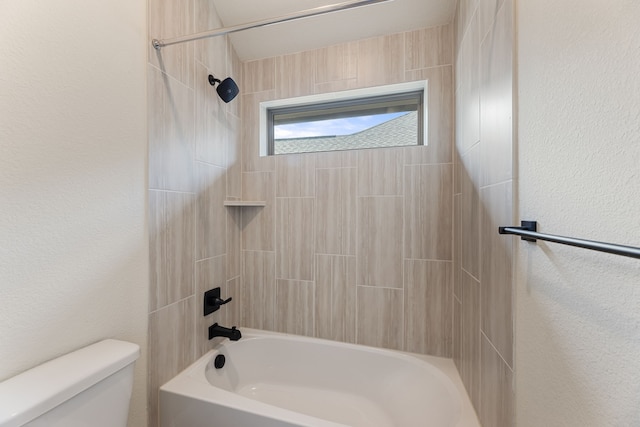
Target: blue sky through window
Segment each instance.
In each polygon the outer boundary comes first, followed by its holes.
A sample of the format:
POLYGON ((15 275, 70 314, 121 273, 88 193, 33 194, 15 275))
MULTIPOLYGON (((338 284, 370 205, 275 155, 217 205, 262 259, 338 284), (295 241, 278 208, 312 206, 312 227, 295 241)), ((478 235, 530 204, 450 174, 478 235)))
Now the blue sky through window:
POLYGON ((274 126, 274 139, 284 139, 314 137, 324 136, 347 135, 357 133, 385 122, 396 118, 407 113, 407 112, 392 113, 364 116, 317 121, 304 122, 292 124, 274 126))

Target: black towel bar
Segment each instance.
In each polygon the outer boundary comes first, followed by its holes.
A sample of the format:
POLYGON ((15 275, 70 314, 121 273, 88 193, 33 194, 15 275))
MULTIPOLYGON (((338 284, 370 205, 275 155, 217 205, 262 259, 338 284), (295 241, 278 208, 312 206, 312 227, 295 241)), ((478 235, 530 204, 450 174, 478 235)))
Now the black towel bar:
POLYGON ((541 240, 573 246, 603 252, 640 259, 640 248, 588 240, 574 238, 555 235, 545 234, 537 232, 537 221, 521 221, 521 226, 503 226, 498 229, 499 234, 508 234, 521 236, 522 240, 533 242, 541 240))

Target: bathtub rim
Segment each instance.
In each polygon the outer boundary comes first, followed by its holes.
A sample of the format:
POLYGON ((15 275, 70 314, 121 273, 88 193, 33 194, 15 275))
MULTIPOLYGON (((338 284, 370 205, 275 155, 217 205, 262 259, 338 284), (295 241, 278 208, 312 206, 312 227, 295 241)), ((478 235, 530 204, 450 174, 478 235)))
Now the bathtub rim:
MULTIPOLYGON (((226 338, 218 340, 213 347, 193 363, 164 384, 159 389, 160 396, 164 393, 183 395, 197 400, 218 404, 222 402, 227 406, 233 409, 258 415, 264 415, 268 412, 272 412, 285 422, 297 423, 304 426, 323 427, 344 427, 345 425, 303 414, 284 408, 253 400, 250 409, 245 406, 247 398, 233 392, 216 387, 210 384, 206 377, 205 372, 206 367, 222 346, 235 344, 226 338)), ((240 328, 243 335, 242 341, 271 337, 293 341, 317 343, 334 347, 344 347, 352 349, 397 357, 413 364, 422 362, 432 366, 449 380, 460 398, 460 417, 455 427, 481 427, 476 413, 453 360, 449 358, 420 354, 324 339, 249 328, 240 328)))

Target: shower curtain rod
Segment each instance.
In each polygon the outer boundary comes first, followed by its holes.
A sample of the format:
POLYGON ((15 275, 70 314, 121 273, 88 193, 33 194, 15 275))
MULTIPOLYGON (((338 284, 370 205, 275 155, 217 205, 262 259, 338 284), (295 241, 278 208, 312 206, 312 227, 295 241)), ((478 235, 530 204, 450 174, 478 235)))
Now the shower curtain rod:
POLYGON ((153 39, 152 44, 155 49, 159 50, 163 47, 186 42, 224 35, 254 28, 262 27, 303 18, 364 6, 379 3, 393 1, 395 0, 356 0, 331 5, 323 6, 274 18, 223 28, 165 40, 153 39))

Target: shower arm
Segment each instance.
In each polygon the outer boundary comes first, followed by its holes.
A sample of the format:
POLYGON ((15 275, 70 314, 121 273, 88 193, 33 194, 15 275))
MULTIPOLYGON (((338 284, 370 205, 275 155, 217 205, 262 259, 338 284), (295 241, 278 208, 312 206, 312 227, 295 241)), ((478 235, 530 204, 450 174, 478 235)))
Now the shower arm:
POLYGON ((155 49, 159 50, 163 47, 181 43, 229 34, 245 30, 267 26, 308 17, 320 15, 378 3, 388 2, 393 0, 356 0, 330 5, 315 8, 293 13, 279 17, 223 28, 164 40, 156 39, 152 39, 152 44, 155 49))

